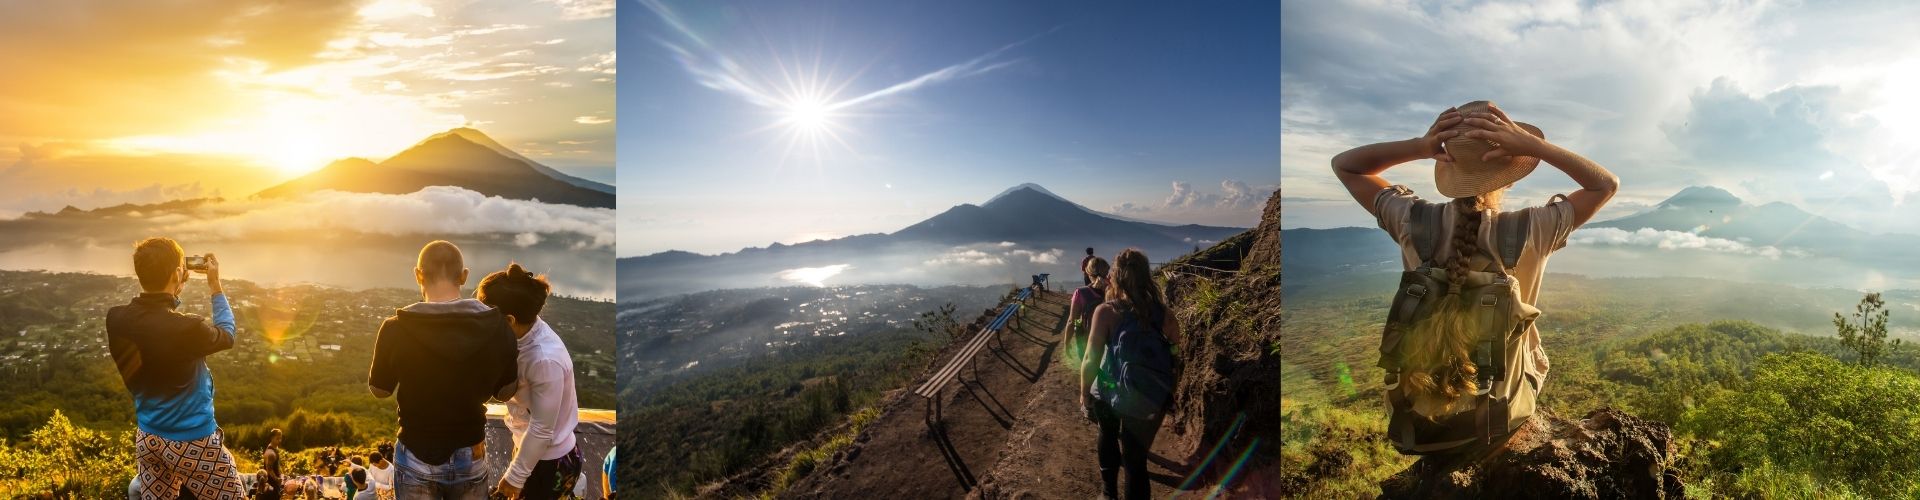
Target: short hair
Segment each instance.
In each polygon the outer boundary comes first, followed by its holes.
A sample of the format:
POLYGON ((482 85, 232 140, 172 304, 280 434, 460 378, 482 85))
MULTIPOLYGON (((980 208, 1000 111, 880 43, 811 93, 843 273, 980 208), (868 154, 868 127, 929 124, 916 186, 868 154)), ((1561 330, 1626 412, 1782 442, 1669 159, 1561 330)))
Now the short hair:
POLYGON ((492 273, 482 279, 477 288, 476 298, 482 302, 512 316, 519 322, 530 323, 541 311, 551 289, 544 276, 535 275, 516 263, 510 263, 507 269, 492 273))
POLYGON ((133 256, 135 272, 143 289, 149 291, 159 291, 167 286, 183 264, 184 252, 181 246, 172 239, 164 237, 153 237, 142 240, 135 245, 133 256))
POLYGON ((382 461, 384 456, 380 451, 373 451, 368 454, 367 459, 369 463, 376 463, 382 461))
POLYGON ((1092 256, 1090 255, 1094 255, 1095 251, 1096 250, 1092 247, 1088 247, 1086 250, 1086 254, 1092 256))
POLYGON ((436 240, 425 245, 419 253, 416 266, 421 272, 425 280, 429 282, 439 281, 464 283, 461 277, 461 273, 464 269, 463 257, 459 248, 452 243, 444 240, 436 240))

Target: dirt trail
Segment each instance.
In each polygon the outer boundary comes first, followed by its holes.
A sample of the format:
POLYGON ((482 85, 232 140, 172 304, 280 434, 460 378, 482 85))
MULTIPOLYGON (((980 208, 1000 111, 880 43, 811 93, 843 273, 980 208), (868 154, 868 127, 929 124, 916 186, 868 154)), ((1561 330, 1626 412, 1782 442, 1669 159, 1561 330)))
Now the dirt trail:
MULTIPOLYGON (((1073 373, 1062 360, 1065 344, 1060 333, 1068 298, 1064 292, 1043 293, 1030 304, 1019 325, 1001 333, 1002 339, 977 355, 975 367, 962 372, 967 388, 956 381, 942 393, 941 431, 929 432, 926 401, 908 393, 953 356, 953 345, 943 351, 927 373, 886 399, 881 416, 868 426, 851 447, 809 476, 798 481, 781 496, 791 498, 1094 498, 1101 490, 1094 446, 1098 428, 1080 415, 1073 373)), ((1164 426, 1152 462, 1156 497, 1167 497, 1184 476, 1186 457, 1170 428, 1164 426)))

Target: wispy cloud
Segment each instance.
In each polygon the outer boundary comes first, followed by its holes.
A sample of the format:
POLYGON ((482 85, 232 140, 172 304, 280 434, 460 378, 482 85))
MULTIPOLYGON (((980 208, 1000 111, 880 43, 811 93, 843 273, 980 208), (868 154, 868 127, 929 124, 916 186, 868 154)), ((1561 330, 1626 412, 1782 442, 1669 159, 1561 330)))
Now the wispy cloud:
MULTIPOLYGON (((742 64, 739 59, 728 55, 715 47, 672 8, 657 0, 639 0, 677 34, 678 41, 656 37, 655 41, 674 55, 682 67, 702 86, 733 95, 756 106, 774 108, 785 106, 799 93, 827 92, 829 98, 848 82, 802 82, 795 73, 805 73, 807 77, 815 77, 821 68, 798 68, 786 63, 775 61, 781 82, 758 76, 768 72, 742 64)), ((894 84, 850 98, 834 100, 824 105, 827 110, 842 110, 909 93, 929 86, 988 73, 1018 63, 1021 59, 1007 57, 1008 52, 1060 30, 1058 26, 1044 32, 1000 47, 962 62, 946 66, 894 84)))

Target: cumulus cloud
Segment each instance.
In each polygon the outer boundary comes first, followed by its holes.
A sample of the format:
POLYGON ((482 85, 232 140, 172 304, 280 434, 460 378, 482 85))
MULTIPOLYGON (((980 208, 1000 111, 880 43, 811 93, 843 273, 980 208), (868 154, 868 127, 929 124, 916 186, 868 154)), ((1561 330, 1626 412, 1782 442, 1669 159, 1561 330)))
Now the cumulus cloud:
POLYGON ((1007 255, 1026 259, 1028 263, 1039 264, 1057 264, 1060 257, 1064 255, 1064 250, 1060 249, 1050 249, 1045 251, 1025 250, 1015 250, 1008 253, 1007 255))
POLYGON ((930 259, 926 259, 923 263, 928 265, 937 266, 963 265, 968 266, 995 266, 1011 264, 1058 264, 1065 254, 1065 250, 1056 248, 1042 250, 1014 248, 1018 245, 1011 242, 1001 242, 993 244, 981 244, 956 246, 930 259))
MULTIPOLYGON (((1613 169, 1628 187, 1617 200, 1649 204, 1692 184, 1747 190, 1757 202, 1785 201, 1818 211, 1820 200, 1843 199, 1862 208, 1830 211, 1829 216, 1870 231, 1920 231, 1914 217, 1886 217, 1885 209, 1920 189, 1920 178, 1913 173, 1910 140, 1920 121, 1910 116, 1911 89, 1920 82, 1920 41, 1902 27, 1920 11, 1916 3, 1872 2, 1839 6, 1778 2, 1492 2, 1290 2, 1282 5, 1282 172, 1292 196, 1342 200, 1346 190, 1325 170, 1330 157, 1350 147, 1418 135, 1445 107, 1480 98, 1498 101, 1514 118, 1540 125, 1552 140, 1613 169)), ((1509 198, 1539 200, 1571 188, 1565 177, 1545 168, 1519 184, 1509 198)), ((1290 213, 1289 218, 1339 219, 1340 223, 1294 222, 1295 226, 1367 225, 1363 210, 1290 213)), ((1416 167, 1388 171, 1386 178, 1432 194, 1431 175, 1416 167)))
POLYGON ((1215 205, 1220 198, 1219 196, 1194 190, 1188 182, 1173 181, 1172 186, 1173 191, 1163 203, 1163 208, 1194 208, 1215 205))
POLYGON ((1214 223, 1218 225, 1245 225, 1260 216, 1260 209, 1279 187, 1256 187, 1235 179, 1219 182, 1219 192, 1198 188, 1184 181, 1173 181, 1173 191, 1159 204, 1136 204, 1132 202, 1121 202, 1107 211, 1121 215, 1157 215, 1163 219, 1183 219, 1197 223, 1214 223))
POLYGON ((951 265, 965 265, 982 266, 1001 265, 1007 263, 1001 256, 975 249, 957 248, 923 262, 928 265, 942 266, 951 265))
POLYGON ((437 235, 514 234, 516 244, 527 246, 539 243, 542 234, 573 234, 583 236, 588 248, 610 248, 614 243, 614 210, 492 197, 458 187, 434 186, 404 195, 321 191, 288 200, 253 200, 206 205, 196 210, 195 217, 172 225, 168 230, 235 239, 261 233, 304 232, 355 232, 383 235, 437 235))
POLYGON ((1778 259, 1783 255, 1802 256, 1804 252, 1797 250, 1785 250, 1772 246, 1755 246, 1744 242, 1721 238, 1707 237, 1688 232, 1643 228, 1633 231, 1628 231, 1617 228, 1588 228, 1575 231, 1568 239, 1569 244, 1649 247, 1664 250, 1692 250, 1760 256, 1771 259, 1778 259))

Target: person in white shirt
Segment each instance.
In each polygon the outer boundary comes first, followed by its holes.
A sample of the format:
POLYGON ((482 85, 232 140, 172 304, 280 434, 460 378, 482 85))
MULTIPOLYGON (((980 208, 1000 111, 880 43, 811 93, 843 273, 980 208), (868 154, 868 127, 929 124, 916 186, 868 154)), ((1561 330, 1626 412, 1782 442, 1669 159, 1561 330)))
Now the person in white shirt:
POLYGON ((548 295, 549 287, 543 276, 534 275, 517 264, 510 264, 506 270, 492 273, 480 282, 476 298, 506 315, 518 341, 519 388, 507 403, 507 423, 516 445, 513 459, 494 491, 507 498, 556 499, 572 492, 582 473, 582 456, 576 444, 574 431, 578 423, 578 404, 571 358, 561 338, 538 315, 548 295))
POLYGON ((376 499, 394 499, 394 471, 392 463, 389 459, 393 452, 392 445, 383 443, 377 446, 377 451, 371 452, 368 457, 368 464, 366 468, 368 475, 369 491, 374 494, 376 499))

